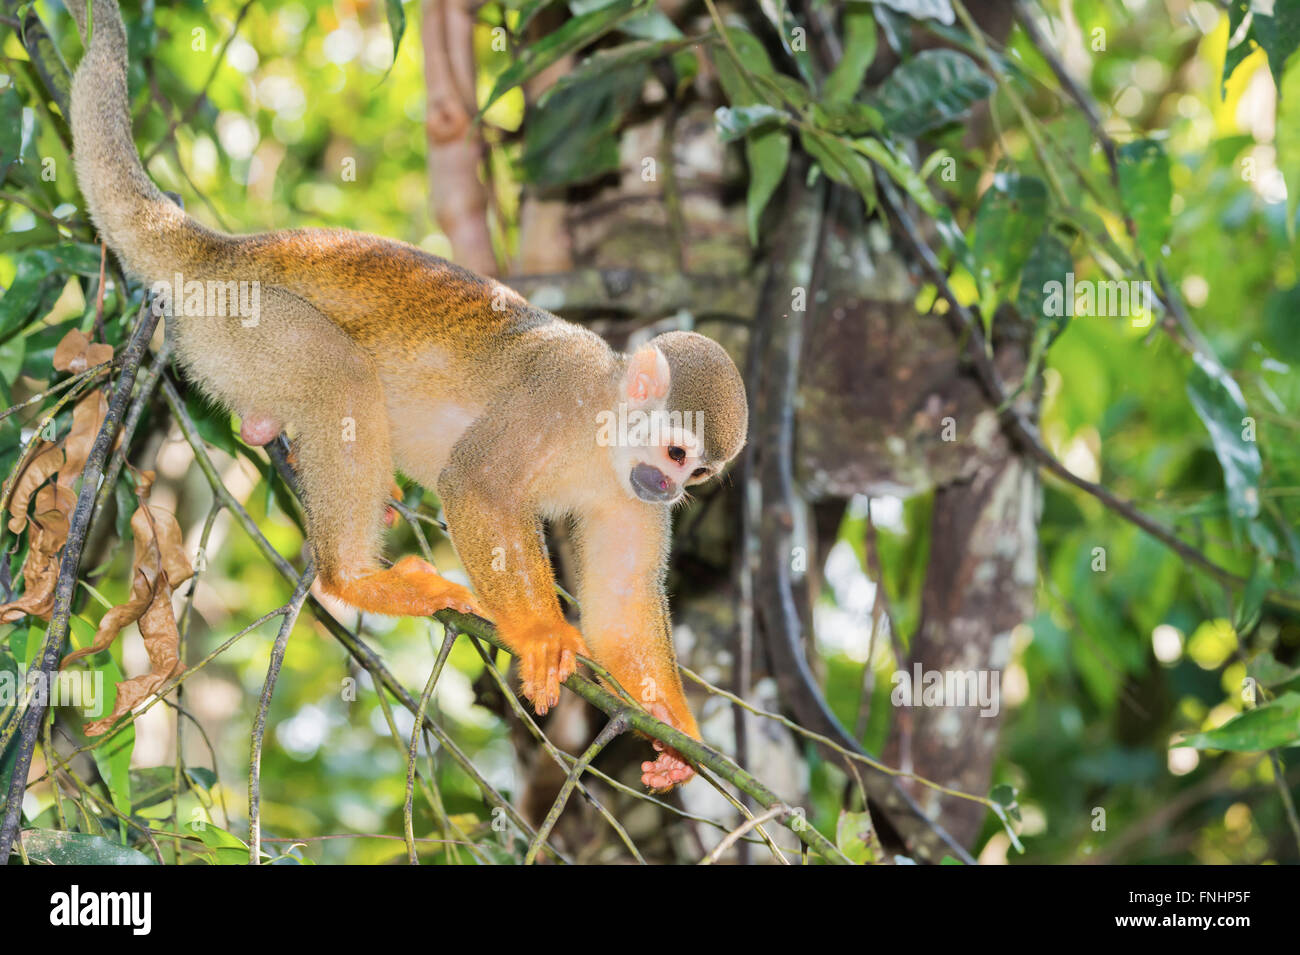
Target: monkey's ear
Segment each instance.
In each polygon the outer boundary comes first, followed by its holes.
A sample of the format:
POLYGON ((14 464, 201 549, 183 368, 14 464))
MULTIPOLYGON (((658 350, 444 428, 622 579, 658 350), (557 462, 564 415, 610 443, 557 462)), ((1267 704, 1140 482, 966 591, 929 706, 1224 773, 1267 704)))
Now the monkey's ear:
POLYGON ((671 372, 667 360, 661 351, 653 345, 644 345, 635 352, 629 360, 625 376, 626 399, 635 406, 644 405, 667 396, 671 383, 671 372))

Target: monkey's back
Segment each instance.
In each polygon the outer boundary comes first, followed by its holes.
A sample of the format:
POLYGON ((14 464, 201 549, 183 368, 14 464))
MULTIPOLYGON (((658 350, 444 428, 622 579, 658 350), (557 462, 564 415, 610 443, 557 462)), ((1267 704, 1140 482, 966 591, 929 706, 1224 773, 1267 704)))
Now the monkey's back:
POLYGON ((491 352, 506 340, 540 327, 557 324, 581 334, 581 330, 532 305, 507 286, 405 243, 349 230, 303 229, 230 237, 211 263, 221 278, 252 279, 282 287, 311 303, 369 351, 419 351, 431 342, 458 347, 475 356, 491 352))

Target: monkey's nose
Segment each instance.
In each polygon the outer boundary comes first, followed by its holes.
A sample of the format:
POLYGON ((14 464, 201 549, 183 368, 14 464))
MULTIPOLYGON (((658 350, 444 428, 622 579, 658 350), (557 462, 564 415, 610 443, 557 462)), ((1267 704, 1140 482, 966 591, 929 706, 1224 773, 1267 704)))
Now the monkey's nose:
POLYGON ((677 489, 675 483, 658 469, 652 465, 640 463, 633 468, 630 475, 630 482, 638 496, 650 503, 668 503, 677 497, 677 489))

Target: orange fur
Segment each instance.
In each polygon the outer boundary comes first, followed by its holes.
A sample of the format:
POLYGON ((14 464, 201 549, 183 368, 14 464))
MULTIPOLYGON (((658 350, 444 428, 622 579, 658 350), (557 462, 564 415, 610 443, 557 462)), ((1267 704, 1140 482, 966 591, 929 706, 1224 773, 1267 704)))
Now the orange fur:
MULTIPOLYGON (((688 734, 699 736, 678 676, 664 589, 671 507, 636 497, 626 469, 649 455, 664 472, 665 489, 717 474, 745 440, 747 409, 740 374, 720 346, 694 333, 670 332, 633 357, 615 353, 599 336, 533 306, 508 288, 401 242, 339 230, 309 229, 253 235, 226 235, 202 226, 165 198, 142 169, 132 140, 127 98, 125 34, 115 0, 93 0, 94 36, 73 81, 71 117, 77 173, 92 219, 128 272, 147 283, 244 283, 260 292, 257 320, 189 308, 168 321, 182 366, 207 394, 245 419, 248 439, 261 444, 283 425, 291 430, 312 545, 324 589, 358 608, 384 614, 429 614, 448 607, 479 613, 474 597, 413 557, 385 570, 378 557, 392 475, 396 467, 441 495, 451 537, 484 608, 520 661, 524 692, 542 713, 558 700, 559 686, 588 648, 628 690, 688 734), (631 400, 663 410, 703 411, 707 425, 683 463, 665 458, 666 448, 615 452, 597 445, 596 415, 631 400), (582 634, 563 619, 541 536, 541 519, 576 515, 582 566, 582 634)), ((664 754, 645 775, 659 789, 688 776, 664 754)), ((85 3, 69 5, 85 36, 85 3)))

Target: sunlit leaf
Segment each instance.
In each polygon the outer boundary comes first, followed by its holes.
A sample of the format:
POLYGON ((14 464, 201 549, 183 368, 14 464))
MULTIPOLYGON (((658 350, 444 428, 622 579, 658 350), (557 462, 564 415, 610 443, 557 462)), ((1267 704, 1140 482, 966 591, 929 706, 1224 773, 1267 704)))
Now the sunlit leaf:
POLYGON ((54 865, 154 865, 157 861, 137 851, 118 844, 102 836, 76 832, 35 829, 22 831, 21 836, 28 858, 35 863, 54 865))
POLYGON ((1189 735, 1174 745, 1178 747, 1190 747, 1201 750, 1213 749, 1240 752, 1253 752, 1300 745, 1300 693, 1288 692, 1267 703, 1246 711, 1213 730, 1189 735))

